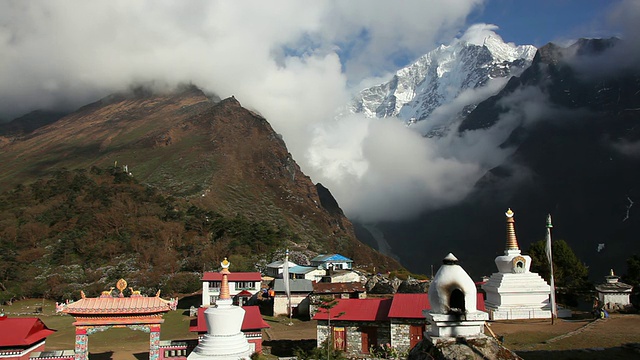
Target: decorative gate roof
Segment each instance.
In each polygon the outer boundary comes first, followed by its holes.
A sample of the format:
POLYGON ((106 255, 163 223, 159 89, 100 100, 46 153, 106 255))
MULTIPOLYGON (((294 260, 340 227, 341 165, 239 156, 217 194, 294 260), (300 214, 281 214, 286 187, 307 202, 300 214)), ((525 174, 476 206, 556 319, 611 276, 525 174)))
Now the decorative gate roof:
POLYGON ((87 314, 85 315, 104 314, 145 314, 163 312, 167 312, 170 310, 175 310, 175 306, 170 301, 162 299, 159 297, 141 297, 126 297, 118 298, 114 297, 106 298, 84 298, 72 303, 67 304, 62 312, 73 315, 87 314))
POLYGON ((81 290, 81 300, 56 305, 57 312, 61 312, 78 317, 99 317, 103 318, 114 317, 121 317, 147 315, 160 315, 171 310, 175 310, 177 306, 177 299, 165 300, 159 297, 160 291, 153 297, 144 296, 130 288, 130 297, 125 297, 124 292, 127 288, 127 283, 123 278, 117 282, 116 287, 118 291, 111 289, 103 292, 100 297, 92 298, 87 298, 81 290))

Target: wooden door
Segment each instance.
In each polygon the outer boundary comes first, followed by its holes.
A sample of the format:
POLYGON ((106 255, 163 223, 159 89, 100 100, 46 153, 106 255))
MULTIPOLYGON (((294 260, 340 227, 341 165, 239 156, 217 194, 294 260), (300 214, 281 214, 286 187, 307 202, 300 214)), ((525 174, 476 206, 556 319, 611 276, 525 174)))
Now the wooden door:
POLYGON ((368 354, 371 347, 377 346, 377 327, 362 327, 361 338, 362 339, 361 346, 361 353, 368 354))
POLYGON ((410 349, 411 349, 418 343, 422 340, 424 331, 425 331, 425 325, 410 325, 410 349))
POLYGON ((334 349, 344 351, 346 351, 346 335, 345 328, 343 327, 334 327, 333 329, 334 345, 334 349))

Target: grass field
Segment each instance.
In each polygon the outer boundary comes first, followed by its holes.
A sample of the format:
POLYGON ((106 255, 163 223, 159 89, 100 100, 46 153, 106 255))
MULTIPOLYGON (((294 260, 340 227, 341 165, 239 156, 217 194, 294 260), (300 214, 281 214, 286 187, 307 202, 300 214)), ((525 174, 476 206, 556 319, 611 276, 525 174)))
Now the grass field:
MULTIPOLYGON (((16 301, 12 306, 3 306, 7 315, 13 317, 38 317, 51 329, 57 331, 46 339, 46 350, 59 350, 74 349, 75 335, 74 317, 63 314, 56 314, 54 301, 30 300, 16 301), (42 313, 34 313, 38 307, 42 307, 42 313)), ((132 354, 148 353, 149 345, 149 334, 141 331, 136 331, 126 328, 114 328, 107 331, 92 334, 89 338, 90 355, 104 355, 91 358, 115 358, 112 354, 131 354, 131 359, 140 357, 132 354)), ((190 318, 188 309, 178 309, 178 311, 171 311, 165 314, 161 332, 161 340, 172 340, 197 339, 196 334, 189 332, 189 326, 190 318)), ((119 356, 117 358, 129 358, 119 356)))
MULTIPOLYGON (((503 336, 505 345, 527 360, 548 359, 617 359, 640 358, 640 345, 629 346, 624 344, 640 344, 640 314, 612 314, 610 318, 594 322, 589 318, 556 321, 553 325, 547 320, 503 321, 491 323, 491 327, 497 336, 503 336)), ((88 338, 91 359, 131 359, 142 360, 148 358, 149 334, 124 328, 114 329, 92 335, 88 338)), ((49 328, 58 331, 47 338, 46 346, 47 350, 73 349, 75 330, 72 316, 56 314, 53 301, 25 300, 4 307, 6 313, 10 316, 40 317, 49 328), (42 313, 34 313, 35 309, 42 306, 42 313)), ((301 321, 293 318, 292 325, 287 318, 263 316, 265 320, 271 327, 263 331, 264 345, 273 349, 274 354, 286 348, 314 346, 316 335, 316 321, 301 321)), ((161 340, 174 340, 195 339, 196 335, 189 332, 189 307, 197 302, 192 299, 179 302, 179 310, 165 313, 161 334, 161 340)))

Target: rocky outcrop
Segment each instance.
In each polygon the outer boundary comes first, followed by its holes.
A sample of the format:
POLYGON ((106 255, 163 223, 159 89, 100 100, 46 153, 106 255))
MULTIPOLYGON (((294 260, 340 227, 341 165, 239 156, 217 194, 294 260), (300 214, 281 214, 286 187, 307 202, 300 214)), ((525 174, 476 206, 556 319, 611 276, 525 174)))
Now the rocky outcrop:
POLYGON ((427 293, 429 286, 429 282, 425 281, 420 281, 411 277, 406 280, 402 281, 397 290, 398 293, 427 293))
POLYGON ((441 340, 434 344, 428 337, 416 345, 409 353, 408 360, 452 360, 463 359, 467 360, 482 359, 507 360, 512 359, 516 360, 522 358, 512 351, 505 347, 492 337, 484 336, 469 338, 460 337, 447 340, 441 340))

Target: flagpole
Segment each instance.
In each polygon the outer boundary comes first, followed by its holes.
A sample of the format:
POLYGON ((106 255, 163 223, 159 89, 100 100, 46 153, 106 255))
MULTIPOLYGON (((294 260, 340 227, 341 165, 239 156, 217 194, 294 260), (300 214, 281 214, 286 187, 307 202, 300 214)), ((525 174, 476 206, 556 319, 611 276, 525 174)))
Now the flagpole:
POLYGON ((551 323, 554 324, 555 317, 557 316, 555 293, 554 273, 553 266, 552 250, 551 235, 551 229, 553 226, 551 220, 551 216, 552 215, 548 214, 546 227, 547 231, 546 254, 549 262, 550 270, 550 299, 551 323))
POLYGON ((288 307, 289 325, 291 325, 292 324, 291 320, 292 316, 291 305, 291 300, 289 280, 289 251, 287 248, 285 254, 285 259, 283 269, 283 279, 285 288, 285 292, 287 296, 288 300, 288 307))

